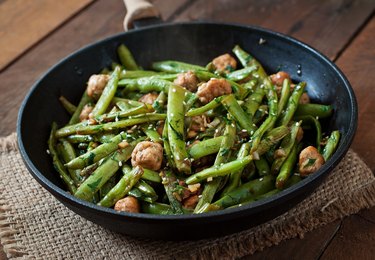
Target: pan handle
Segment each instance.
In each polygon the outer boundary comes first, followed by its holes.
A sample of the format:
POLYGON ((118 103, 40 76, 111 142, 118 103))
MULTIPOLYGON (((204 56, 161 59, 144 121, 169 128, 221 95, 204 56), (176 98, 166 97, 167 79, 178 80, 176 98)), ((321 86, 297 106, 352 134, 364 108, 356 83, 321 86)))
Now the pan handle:
POLYGON ((162 22, 159 11, 149 2, 146 0, 123 0, 124 3, 127 10, 124 20, 123 25, 125 31, 134 28, 142 27, 154 24, 160 23, 162 22))

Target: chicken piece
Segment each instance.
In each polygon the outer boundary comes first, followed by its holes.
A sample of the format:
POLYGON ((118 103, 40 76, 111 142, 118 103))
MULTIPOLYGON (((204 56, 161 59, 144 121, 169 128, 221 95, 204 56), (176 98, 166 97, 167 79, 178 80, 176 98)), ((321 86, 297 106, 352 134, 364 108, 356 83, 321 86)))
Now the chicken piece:
POLYGON ((224 79, 220 79, 212 78, 207 82, 199 86, 197 91, 197 95, 199 99, 203 104, 207 104, 215 98, 223 95, 232 93, 232 89, 230 83, 224 79))
POLYGON ((162 163, 163 157, 163 150, 162 146, 158 143, 156 143, 148 141, 141 141, 143 142, 138 143, 134 149, 131 156, 131 163, 133 167, 134 167, 138 165, 144 167, 144 168, 156 171, 160 169, 162 163))
POLYGON ((179 85, 188 90, 192 92, 196 92, 199 81, 198 77, 192 71, 188 71, 188 72, 178 74, 177 78, 174 81, 175 84, 179 85))
POLYGON ((90 118, 90 114, 92 111, 94 107, 90 104, 86 104, 83 108, 80 114, 79 118, 81 122, 89 119, 90 118))
POLYGON ((221 72, 225 72, 227 73, 232 71, 236 69, 237 65, 237 61, 229 54, 224 54, 220 56, 219 56, 214 59, 213 59, 212 63, 215 67, 217 71, 221 72))
POLYGON ((318 170, 325 162, 325 161, 323 157, 314 146, 309 146, 302 150, 299 156, 299 172, 301 176, 306 176, 318 170))
POLYGON ((109 75, 101 74, 93 74, 89 79, 87 89, 87 95, 95 99, 99 99, 100 95, 102 94, 103 90, 108 82, 110 77, 109 75))
POLYGON ((281 71, 274 74, 273 74, 270 76, 272 83, 276 85, 277 86, 282 86, 284 79, 288 79, 290 82, 291 78, 290 80, 290 76, 287 72, 281 71))
POLYGON ((310 99, 307 93, 305 91, 301 96, 299 100, 299 104, 308 104, 310 103, 310 99))
POLYGON ((140 211, 140 205, 138 201, 135 197, 129 196, 126 197, 117 201, 114 207, 115 210, 118 211, 122 211, 135 213, 139 213, 140 211))
POLYGON ((154 93, 149 93, 144 95, 137 101, 152 105, 154 103, 158 96, 158 94, 154 93))
POLYGON ((199 198, 197 194, 196 194, 194 195, 193 195, 183 200, 182 205, 185 208, 190 209, 194 209, 196 206, 198 202, 199 198))

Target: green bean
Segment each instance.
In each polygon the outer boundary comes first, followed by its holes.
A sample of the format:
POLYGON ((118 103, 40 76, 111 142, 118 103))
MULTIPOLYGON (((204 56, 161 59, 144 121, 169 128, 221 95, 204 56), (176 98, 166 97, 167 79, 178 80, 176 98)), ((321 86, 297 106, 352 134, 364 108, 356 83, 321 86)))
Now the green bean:
POLYGON ((177 76, 179 74, 168 74, 161 72, 150 71, 144 70, 122 70, 120 74, 120 79, 132 79, 144 77, 152 77, 152 76, 167 80, 174 80, 177 76))
MULTIPOLYGON (((142 167, 137 166, 131 170, 126 172, 120 180, 106 195, 98 204, 100 206, 109 207, 113 206, 116 202, 127 195, 127 194, 137 182, 139 180, 143 173, 143 171, 142 167)), ((119 165, 118 161, 117 163, 117 167, 119 165)), ((91 176, 94 176, 96 172, 93 172, 95 173, 91 176)), ((97 171, 99 170, 100 166, 97 171)), ((104 162, 103 165, 105 164, 104 162)))
POLYGON ((163 186, 164 184, 165 191, 169 201, 174 214, 184 214, 181 203, 179 202, 175 196, 177 192, 176 188, 178 184, 175 175, 170 171, 163 171, 161 172, 162 182, 163 186))
POLYGON ((97 203, 106 196, 111 189, 117 184, 117 174, 115 174, 100 188, 98 192, 100 196, 100 200, 97 203))
POLYGON ((333 112, 333 110, 332 106, 328 105, 314 104, 299 104, 295 112, 295 116, 300 116, 309 115, 314 117, 323 118, 327 118, 331 116, 333 112))
POLYGON ((223 136, 219 136, 219 137, 207 139, 194 144, 188 149, 188 152, 191 158, 195 160, 211 154, 217 153, 219 151, 222 141, 224 138, 223 136))
POLYGON ((153 124, 149 125, 151 124, 147 125, 143 125, 141 128, 142 130, 147 136, 151 141, 158 143, 163 143, 163 141, 159 133, 155 130, 155 126, 153 124))
POLYGON ((134 91, 138 91, 141 93, 147 93, 152 92, 154 91, 159 92, 163 91, 167 93, 170 87, 173 86, 173 83, 169 81, 155 77, 142 77, 144 78, 130 79, 124 79, 119 81, 119 86, 125 86, 125 91, 130 92, 134 91))
POLYGON ((270 168, 266 159, 264 156, 261 156, 259 160, 254 160, 254 162, 260 176, 262 176, 269 175, 271 171, 270 172, 270 168))
POLYGON ((126 117, 138 115, 142 115, 142 114, 154 112, 154 110, 151 105, 143 103, 139 106, 127 109, 128 110, 123 111, 113 112, 106 114, 101 115, 96 117, 95 120, 100 123, 102 122, 115 121, 126 117))
POLYGON ((80 186, 74 194, 78 198, 89 201, 96 192, 115 174, 122 164, 130 158, 132 150, 131 146, 116 151, 111 155, 106 158, 103 162, 80 186))
POLYGON ((256 124, 257 124, 265 118, 268 113, 268 106, 266 105, 260 105, 254 115, 253 119, 253 123, 256 124))
POLYGON ((252 147, 250 153, 251 154, 258 149, 258 146, 265 132, 273 128, 277 118, 277 96, 276 92, 273 87, 268 90, 267 90, 266 94, 268 99, 269 109, 269 114, 267 118, 255 132, 251 139, 252 143, 252 147))
POLYGON ((71 193, 75 193, 76 189, 77 189, 74 183, 74 182, 67 172, 64 166, 60 160, 58 156, 57 152, 55 148, 56 144, 55 134, 57 127, 57 125, 54 121, 52 124, 51 131, 48 142, 48 150, 53 160, 53 165, 57 172, 59 173, 60 177, 63 181, 71 193))
POLYGON ((290 81, 288 79, 284 79, 283 84, 281 91, 281 94, 278 107, 278 116, 280 116, 282 112, 288 101, 290 93, 290 81))
POLYGON ((83 108, 85 105, 93 102, 93 100, 92 98, 88 96, 86 89, 85 91, 77 107, 77 108, 71 118, 69 122, 68 121, 68 125, 76 124, 76 123, 80 122, 80 113, 81 113, 83 108))
POLYGON ((165 92, 163 91, 161 91, 159 95, 152 105, 152 106, 158 114, 164 112, 164 108, 167 102, 167 96, 165 92))
POLYGON ((193 184, 206 180, 210 178, 214 178, 219 176, 223 176, 227 175, 233 171, 235 171, 239 170, 244 167, 251 162, 253 158, 249 155, 241 159, 237 159, 233 161, 216 166, 212 166, 190 176, 185 180, 186 184, 193 184))
POLYGON ((257 66, 258 69, 257 72, 253 75, 257 78, 259 78, 266 89, 271 89, 272 87, 272 83, 264 69, 260 62, 258 61, 252 56, 248 53, 243 50, 237 45, 233 48, 233 51, 244 67, 257 66))
POLYGON ((66 110, 70 115, 73 115, 75 111, 77 108, 77 107, 68 101, 64 96, 60 96, 59 99, 61 103, 66 110))
POLYGON ((117 89, 119 77, 120 69, 121 68, 117 67, 116 68, 111 75, 109 80, 100 97, 91 113, 93 117, 96 117, 100 115, 104 114, 111 102, 111 101, 115 94, 117 89))
POLYGON ((180 86, 176 85, 169 89, 168 98, 167 110, 168 124, 164 127, 168 127, 168 137, 169 143, 173 157, 176 167, 181 173, 190 174, 191 172, 191 165, 186 148, 184 137, 184 114, 185 114, 183 102, 180 100, 184 100, 186 91, 180 86))
POLYGON ((255 92, 257 88, 258 84, 258 80, 254 78, 249 81, 243 84, 243 87, 251 93, 251 94, 255 92))
POLYGON ((253 66, 246 67, 242 69, 231 72, 226 75, 226 78, 233 81, 240 81, 250 76, 252 72, 253 72, 258 69, 257 66, 253 65, 253 66))
POLYGON ((94 141, 94 137, 90 135, 69 135, 71 136, 67 136, 66 139, 71 143, 87 143, 93 141, 94 141))
POLYGON ((168 162, 167 165, 174 169, 176 168, 175 161, 174 161, 170 145, 168 137, 168 126, 167 128, 168 123, 168 119, 166 119, 163 129, 162 135, 164 151, 165 157, 166 157, 168 162))
POLYGON ((107 131, 121 130, 127 127, 144 123, 153 121, 166 120, 166 114, 145 114, 143 115, 135 116, 130 119, 120 120, 116 122, 111 122, 102 124, 94 125, 87 125, 89 122, 85 122, 85 124, 69 125, 60 129, 56 130, 56 137, 59 138, 67 136, 73 134, 94 134, 101 133, 107 131))
POLYGON ((265 97, 266 92, 265 90, 261 88, 257 88, 254 93, 249 96, 245 101, 244 106, 243 104, 244 110, 249 116, 253 117, 255 114, 255 113, 259 107, 262 102, 264 95, 265 97))
POLYGON ((221 105, 221 100, 227 96, 225 95, 214 98, 211 102, 210 102, 203 106, 197 108, 191 109, 184 115, 189 117, 201 115, 210 110, 214 109, 219 106, 221 105))
POLYGON ((157 195, 155 191, 152 186, 150 186, 147 182, 143 180, 140 180, 133 186, 139 189, 141 191, 146 195, 150 196, 151 197, 156 197, 157 199, 157 195))
POLYGON ((118 149, 118 144, 124 140, 127 140, 127 134, 123 132, 122 132, 111 139, 111 142, 102 144, 88 152, 70 160, 66 165, 69 169, 81 169, 98 161, 112 153, 116 150, 118 149))
MULTIPOLYGON (((222 192, 220 197, 222 197, 226 194, 233 190, 239 186, 241 181, 241 176, 243 169, 239 169, 241 170, 233 172, 229 175, 229 179, 228 182, 222 192)), ((250 149, 250 143, 244 143, 238 152, 237 159, 239 159, 243 158, 247 156, 250 149)))
POLYGON ((228 193, 225 196, 213 203, 213 205, 220 207, 222 209, 238 204, 253 198, 260 195, 264 194, 274 189, 274 182, 275 178, 271 175, 268 175, 261 178, 253 180, 244 184, 228 193))
POLYGON ((321 125, 318 119, 311 116, 297 116, 293 119, 298 120, 302 120, 302 124, 305 125, 306 123, 309 124, 313 124, 314 128, 315 126, 316 134, 316 147, 321 153, 321 148, 322 134, 321 125))
POLYGON ((299 123, 294 123, 292 127, 291 126, 291 131, 282 141, 278 150, 282 152, 282 155, 278 156, 274 161, 272 164, 271 169, 271 171, 274 175, 278 172, 290 153, 293 147, 296 142, 297 133, 298 133, 301 123, 302 122, 297 122, 299 123))
POLYGON ((122 44, 118 47, 117 52, 117 53, 122 64, 125 68, 125 69, 132 70, 138 70, 139 68, 136 63, 132 54, 128 48, 123 44, 122 44))
POLYGON ((337 130, 334 131, 333 130, 323 150, 322 154, 326 162, 330 158, 336 149, 338 145, 340 137, 340 132, 337 130))
POLYGON ((190 64, 182 62, 170 60, 166 61, 164 61, 156 62, 152 63, 152 67, 154 70, 167 72, 172 73, 178 73, 185 72, 190 70, 194 71, 199 70, 205 70, 205 68, 200 66, 190 64))
POLYGON ((256 129, 255 125, 253 125, 251 118, 247 116, 247 115, 243 110, 233 95, 227 95, 226 97, 221 100, 221 102, 228 111, 233 117, 236 121, 238 125, 242 127, 244 129, 251 135, 256 129))
MULTIPOLYGON (((145 104, 145 103, 130 99, 125 98, 113 97, 112 102, 113 104, 117 104, 121 102, 124 103, 123 108, 125 108, 125 110, 130 109, 132 107, 137 107, 145 104), (124 106, 125 105, 127 106, 124 106)), ((148 103, 147 105, 149 105, 148 103)))
POLYGON ((141 178, 145 180, 157 183, 161 183, 161 178, 157 172, 147 169, 144 169, 143 168, 144 172, 141 178))
POLYGON ((278 120, 278 125, 287 125, 291 120, 298 106, 299 102, 299 100, 304 91, 306 84, 305 82, 300 82, 294 89, 288 101, 285 111, 281 113, 281 114, 278 120))
MULTIPOLYGON (((61 154, 63 158, 64 162, 68 162, 76 158, 76 154, 73 146, 68 141, 64 139, 60 139, 62 145, 61 154)), ((81 182, 82 178, 80 174, 80 170, 67 169, 76 186, 79 186, 80 182, 81 182)))
MULTIPOLYGON (((220 148, 215 160, 214 165, 220 165, 228 161, 230 155, 230 151, 234 144, 236 137, 236 127, 232 122, 228 122, 226 126, 223 139, 220 145, 220 148)), ((206 203, 211 203, 212 200, 215 194, 219 189, 220 185, 226 180, 221 177, 217 177, 209 182, 205 184, 201 197, 198 202, 197 206, 195 207, 194 212, 198 212, 202 206, 206 203)))
POLYGON ((135 187, 133 187, 128 193, 129 196, 132 196, 140 200, 147 202, 152 203, 156 201, 158 197, 156 196, 149 196, 144 193, 139 189, 135 187))
POLYGON ((283 189, 288 180, 297 161, 298 154, 302 147, 302 144, 299 144, 295 143, 292 148, 291 152, 290 153, 283 164, 282 165, 276 179, 276 188, 279 189, 283 189))
POLYGON ((286 126, 280 126, 269 131, 266 135, 261 141, 256 151, 257 151, 258 155, 260 156, 264 154, 268 151, 288 134, 290 133, 290 129, 286 126))
MULTIPOLYGON (((174 214, 174 213, 170 205, 161 203, 153 202, 155 203, 142 203, 141 206, 142 212, 151 214, 162 215, 169 215, 174 214)), ((183 213, 186 214, 190 214, 192 213, 190 209, 188 209, 182 208, 183 213)))

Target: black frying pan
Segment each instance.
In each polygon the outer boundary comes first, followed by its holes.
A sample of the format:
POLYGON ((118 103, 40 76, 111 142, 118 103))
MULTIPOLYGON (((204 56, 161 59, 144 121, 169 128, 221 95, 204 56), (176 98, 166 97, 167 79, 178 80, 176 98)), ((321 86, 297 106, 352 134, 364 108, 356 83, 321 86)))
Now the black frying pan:
POLYGON ((357 124, 357 104, 352 88, 340 70, 327 58, 312 48, 294 39, 278 33, 256 27, 217 23, 199 23, 162 24, 119 34, 88 46, 72 54, 51 68, 32 88, 20 108, 17 128, 19 148, 26 165, 33 177, 45 188, 66 206, 75 212, 93 222, 118 232, 136 236, 163 239, 195 239, 226 234, 242 230, 274 218, 297 204, 315 189, 344 156, 353 139, 357 124), (113 60, 117 62, 116 49, 120 43, 125 43, 132 51, 138 63, 146 69, 154 61, 173 59, 203 65, 218 55, 229 52, 236 43, 251 53, 261 62, 269 73, 282 69, 290 73, 294 81, 306 81, 308 94, 316 102, 333 105, 335 111, 333 117, 325 126, 327 130, 339 129, 342 134, 341 141, 335 154, 320 170, 294 186, 270 198, 237 208, 197 215, 163 216, 144 214, 121 213, 80 200, 67 193, 58 175, 53 168, 50 156, 46 153, 47 141, 52 121, 57 121, 60 126, 66 124, 69 118, 57 98, 62 95, 77 103, 82 94, 89 76, 110 65, 113 60), (261 38, 267 41, 263 44, 258 44, 261 38), (300 68, 303 73, 296 73, 300 68))

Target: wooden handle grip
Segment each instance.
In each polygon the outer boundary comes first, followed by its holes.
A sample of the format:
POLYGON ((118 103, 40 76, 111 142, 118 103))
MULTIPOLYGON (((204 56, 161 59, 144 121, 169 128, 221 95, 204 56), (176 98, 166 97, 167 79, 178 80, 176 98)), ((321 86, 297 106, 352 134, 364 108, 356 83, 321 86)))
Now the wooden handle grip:
POLYGON ((123 0, 127 11, 127 12, 123 23, 125 32, 133 27, 133 21, 144 18, 153 17, 159 17, 160 15, 159 11, 150 3, 146 0, 123 0))

